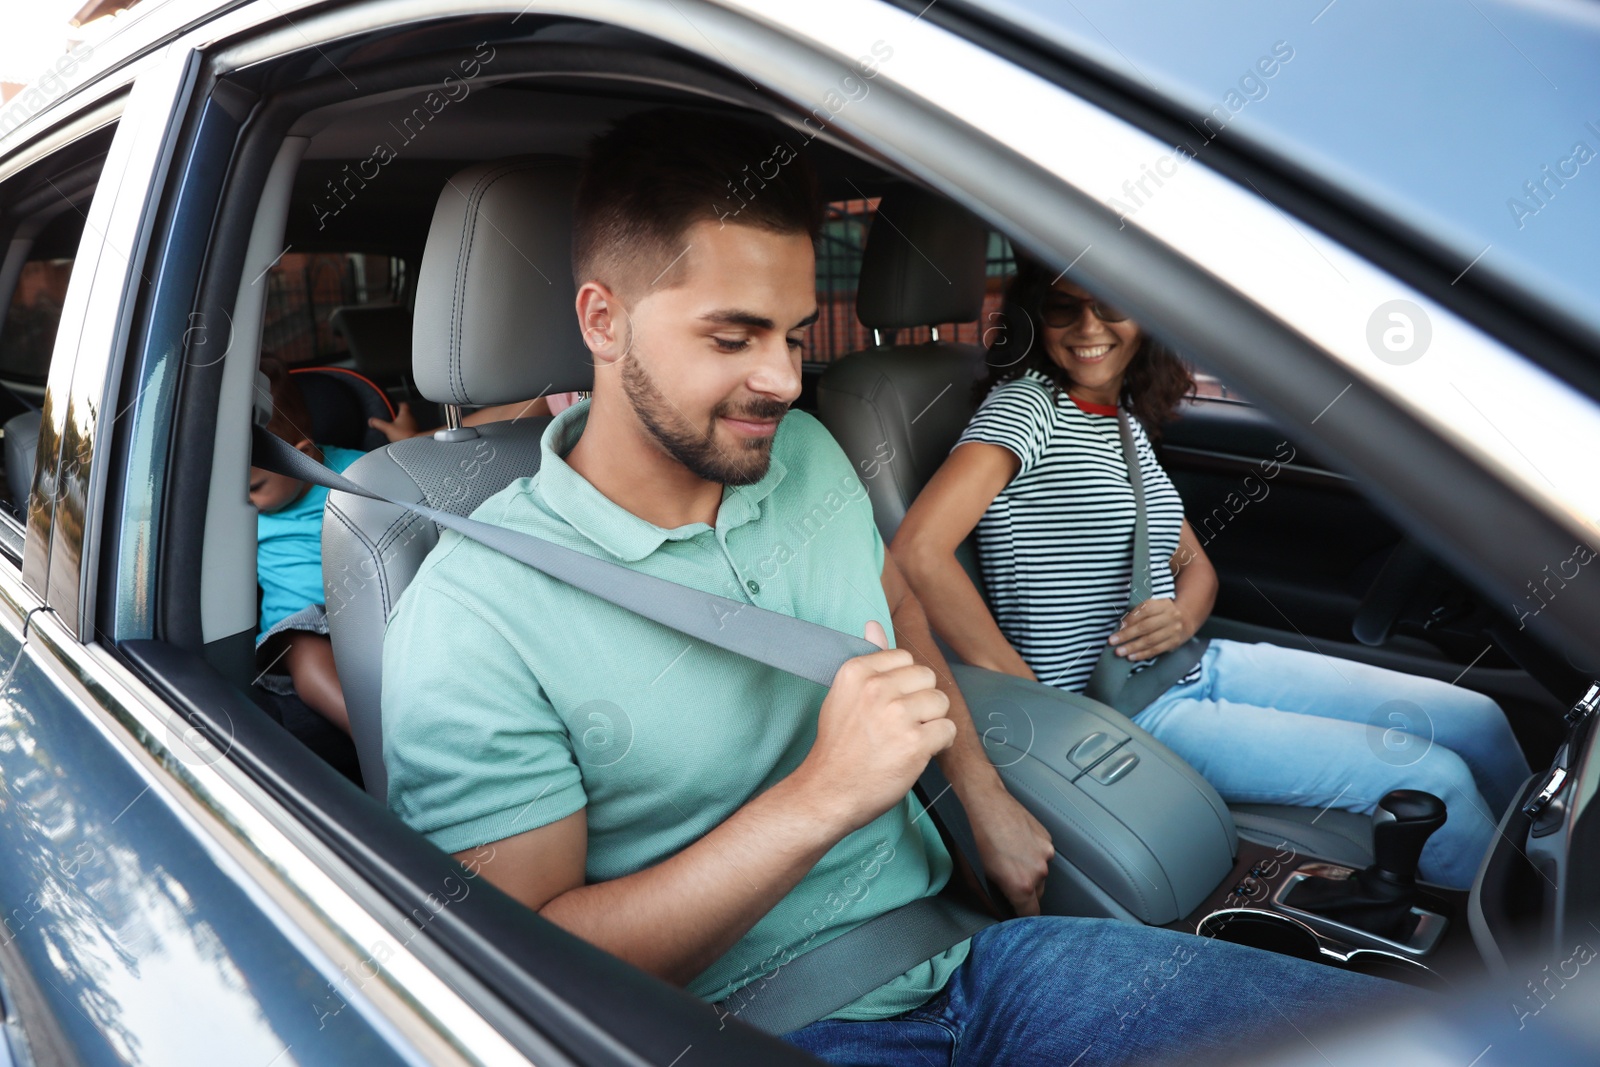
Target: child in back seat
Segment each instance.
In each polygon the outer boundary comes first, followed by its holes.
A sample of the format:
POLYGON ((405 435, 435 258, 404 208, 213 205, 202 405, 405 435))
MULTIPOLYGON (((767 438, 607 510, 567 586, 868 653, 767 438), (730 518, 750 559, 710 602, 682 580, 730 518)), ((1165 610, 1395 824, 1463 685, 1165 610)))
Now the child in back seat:
MULTIPOLYGON (((348 717, 334 662, 322 584, 321 547, 323 508, 329 490, 291 477, 251 467, 248 498, 258 508, 258 582, 262 591, 257 648, 258 684, 279 695, 293 694, 348 735, 348 717)), ((318 446, 309 438, 310 416, 304 397, 281 361, 269 356, 262 359, 261 368, 270 382, 272 411, 267 430, 337 472, 342 472, 365 453, 335 446, 318 446)))

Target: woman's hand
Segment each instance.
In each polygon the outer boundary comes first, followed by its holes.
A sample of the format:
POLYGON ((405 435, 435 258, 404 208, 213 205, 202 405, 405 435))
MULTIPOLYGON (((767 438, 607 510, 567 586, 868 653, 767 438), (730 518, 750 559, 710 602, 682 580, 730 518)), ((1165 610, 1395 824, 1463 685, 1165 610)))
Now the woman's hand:
POLYGON ((1172 598, 1150 598, 1125 616, 1119 629, 1109 639, 1117 654, 1132 661, 1139 661, 1153 658, 1186 642, 1198 630, 1172 598))

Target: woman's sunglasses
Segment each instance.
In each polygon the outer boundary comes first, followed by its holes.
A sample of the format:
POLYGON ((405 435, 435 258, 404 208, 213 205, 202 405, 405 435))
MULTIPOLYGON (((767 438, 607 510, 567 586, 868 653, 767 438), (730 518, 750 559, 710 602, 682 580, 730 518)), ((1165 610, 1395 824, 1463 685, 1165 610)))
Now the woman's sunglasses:
POLYGON ((1097 300, 1086 300, 1057 293, 1045 297, 1039 307, 1039 314, 1045 325, 1052 328, 1064 328, 1076 324, 1081 318, 1085 306, 1089 306, 1097 318, 1108 323, 1125 321, 1128 317, 1127 313, 1105 302, 1097 300))

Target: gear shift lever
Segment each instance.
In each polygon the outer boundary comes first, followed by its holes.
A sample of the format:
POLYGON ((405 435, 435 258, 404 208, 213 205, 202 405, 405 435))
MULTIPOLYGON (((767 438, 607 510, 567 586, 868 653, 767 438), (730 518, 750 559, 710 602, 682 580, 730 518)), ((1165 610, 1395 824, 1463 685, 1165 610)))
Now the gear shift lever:
POLYGON ((1374 890, 1381 886, 1391 886, 1408 894, 1414 884, 1420 853, 1431 835, 1445 823, 1447 816, 1445 805, 1437 796, 1418 790, 1401 789, 1389 792, 1380 801, 1374 816, 1374 864, 1358 876, 1374 890))
POLYGON ((1308 876, 1296 885, 1282 902, 1288 906, 1343 922, 1362 930, 1397 941, 1406 941, 1416 928, 1416 917, 1411 913, 1419 856, 1431 834, 1446 822, 1447 812, 1442 800, 1426 792, 1405 789, 1391 791, 1382 798, 1374 815, 1374 864, 1344 880, 1308 876))

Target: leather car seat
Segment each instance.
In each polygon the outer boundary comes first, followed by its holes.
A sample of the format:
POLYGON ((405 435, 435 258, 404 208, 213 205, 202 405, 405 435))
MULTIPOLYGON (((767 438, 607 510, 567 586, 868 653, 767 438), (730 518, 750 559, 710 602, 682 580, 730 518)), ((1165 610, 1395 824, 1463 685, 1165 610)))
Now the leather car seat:
MULTIPOLYGON (((913 500, 947 456, 978 405, 971 397, 972 383, 987 372, 981 347, 936 340, 920 345, 885 345, 844 356, 829 366, 818 381, 818 415, 862 474, 885 543, 891 541, 913 500)), ((985 280, 986 227, 956 204, 920 189, 907 187, 883 196, 867 239, 857 300, 858 319, 878 335, 903 328, 975 321, 981 315, 985 280)), ((1241 838, 1351 865, 1364 866, 1372 862, 1371 817, 1349 812, 1277 805, 1230 805, 1241 838)), ((958 557, 983 593, 972 537, 958 551, 958 557)))
MULTIPOLYGON (((938 339, 938 324, 974 322, 980 316, 985 295, 988 230, 978 219, 946 200, 915 187, 903 187, 882 198, 871 230, 863 256, 857 299, 857 318, 878 337, 909 328, 932 326, 934 339, 917 345, 887 344, 837 359, 821 374, 817 391, 818 416, 856 464, 872 501, 878 529, 886 544, 891 542, 913 499, 944 460, 975 409, 970 390, 987 371, 981 346, 938 339)), ((970 537, 957 554, 980 591, 984 589, 970 537)))
MULTIPOLYGON (((460 406, 508 403, 548 393, 592 389, 592 365, 577 326, 570 260, 572 205, 579 170, 575 161, 545 157, 523 157, 472 166, 454 176, 438 199, 419 272, 412 367, 420 394, 458 414, 460 406)), ((334 651, 365 786, 381 802, 388 796, 382 743, 381 684, 383 635, 389 614, 439 536, 435 523, 395 506, 332 491, 325 509, 323 533, 324 588, 334 651)), ((450 427, 373 450, 345 471, 345 476, 367 488, 465 515, 512 481, 536 473, 540 459, 540 437, 551 419, 531 417, 477 427, 450 427)))

